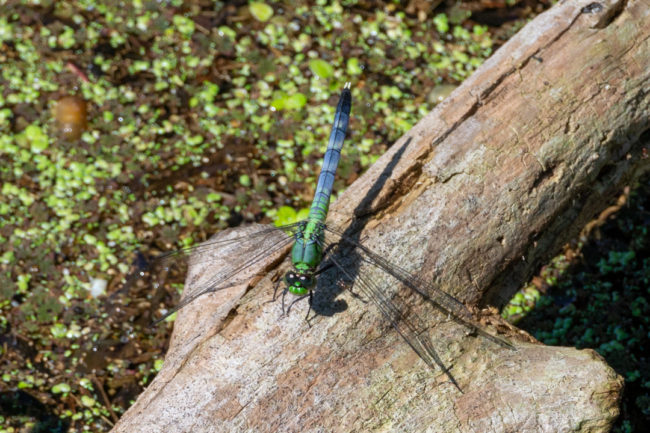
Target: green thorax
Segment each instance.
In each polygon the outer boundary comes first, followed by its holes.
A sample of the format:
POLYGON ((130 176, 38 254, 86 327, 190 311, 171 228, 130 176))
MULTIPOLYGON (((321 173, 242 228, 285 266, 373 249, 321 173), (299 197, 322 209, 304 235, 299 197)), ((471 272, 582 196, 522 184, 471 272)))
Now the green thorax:
POLYGON ((287 281, 289 292, 301 296, 307 294, 310 289, 313 282, 311 277, 315 272, 322 260, 322 248, 324 237, 324 232, 323 225, 320 221, 308 219, 304 223, 296 235, 295 241, 292 248, 291 257, 293 266, 297 274, 309 277, 303 285, 300 281, 291 282, 287 281), (306 283, 310 283, 309 287, 306 283))

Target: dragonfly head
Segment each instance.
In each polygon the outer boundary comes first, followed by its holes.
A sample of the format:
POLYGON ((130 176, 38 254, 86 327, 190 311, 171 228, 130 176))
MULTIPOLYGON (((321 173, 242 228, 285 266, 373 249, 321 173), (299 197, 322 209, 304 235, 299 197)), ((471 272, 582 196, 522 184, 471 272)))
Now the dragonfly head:
POLYGON ((313 272, 308 272, 295 269, 297 270, 291 270, 286 273, 284 279, 287 286, 287 290, 294 295, 301 296, 307 295, 315 283, 313 272))

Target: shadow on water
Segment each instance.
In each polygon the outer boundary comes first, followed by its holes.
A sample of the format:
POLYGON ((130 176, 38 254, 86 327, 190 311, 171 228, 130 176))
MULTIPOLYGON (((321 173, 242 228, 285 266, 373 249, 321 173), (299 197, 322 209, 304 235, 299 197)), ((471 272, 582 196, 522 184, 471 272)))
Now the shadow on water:
POLYGON ((70 425, 69 421, 60 418, 50 412, 47 406, 31 395, 26 392, 20 390, 0 392, 0 413, 6 420, 10 418, 29 418, 33 420, 33 426, 29 432, 32 433, 63 433, 68 431, 70 425))
MULTIPOLYGON (((334 256, 338 262, 343 263, 348 274, 351 278, 356 278, 362 261, 355 248, 342 241, 332 246, 320 268, 325 269, 322 278, 318 278, 311 309, 317 314, 325 316, 332 316, 347 309, 347 303, 341 299, 336 299, 345 288, 344 284, 351 284, 352 281, 341 281, 343 277, 336 268, 328 257, 334 256)), ((345 238, 357 243, 361 243, 360 235, 368 221, 368 210, 383 188, 412 139, 410 136, 395 154, 371 188, 355 209, 353 214, 354 218, 343 234, 345 238)))

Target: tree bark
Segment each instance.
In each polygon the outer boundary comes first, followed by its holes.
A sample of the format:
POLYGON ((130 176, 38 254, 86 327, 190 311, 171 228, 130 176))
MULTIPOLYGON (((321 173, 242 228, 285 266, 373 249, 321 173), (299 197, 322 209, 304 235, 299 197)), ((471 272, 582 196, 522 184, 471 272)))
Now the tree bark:
MULTIPOLYGON (((364 244, 472 306, 501 305, 621 190, 648 169, 650 44, 649 1, 564 1, 531 22, 489 59, 473 76, 403 137, 333 205, 330 221, 343 228, 354 223, 364 244)), ((463 392, 452 386, 443 372, 430 370, 384 321, 376 309, 345 292, 336 299, 348 308, 330 316, 320 315, 308 326, 304 319, 307 302, 296 304, 289 316, 282 316, 280 302, 269 303, 274 281, 287 269, 286 249, 247 269, 240 285, 200 298, 179 313, 164 368, 115 427, 114 432, 343 431, 608 431, 616 417, 623 380, 592 350, 543 346, 508 328, 495 316, 481 319, 494 331, 507 329, 516 352, 468 334, 464 327, 436 315, 426 316, 432 337, 463 392)), ((186 284, 186 293, 223 266, 246 262, 235 247, 215 250, 214 262, 202 261, 190 270, 186 284)), ((240 236, 255 227, 217 235, 240 236)))

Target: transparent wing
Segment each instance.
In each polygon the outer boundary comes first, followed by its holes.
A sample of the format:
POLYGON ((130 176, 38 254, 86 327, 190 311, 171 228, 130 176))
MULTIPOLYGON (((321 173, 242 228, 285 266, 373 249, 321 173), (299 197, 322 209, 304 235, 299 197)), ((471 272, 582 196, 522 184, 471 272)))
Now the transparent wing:
POLYGON ((173 267, 183 272, 190 266, 207 265, 197 272, 191 281, 192 293, 186 293, 182 300, 162 317, 156 320, 153 324, 158 323, 203 295, 231 287, 253 277, 247 270, 264 260, 273 261, 273 257, 284 253, 292 243, 295 235, 300 229, 302 221, 288 225, 279 227, 257 225, 219 233, 212 239, 198 245, 162 254, 153 259, 145 269, 140 269, 134 278, 140 278, 147 272, 153 274, 166 272, 173 267))
MULTIPOLYGON (((368 264, 382 271, 385 279, 395 286, 403 285, 420 295, 420 297, 440 312, 493 342, 509 349, 515 349, 511 343, 484 330, 477 322, 467 307, 457 299, 440 289, 396 264, 392 263, 384 257, 357 241, 345 235, 341 230, 327 225, 325 230, 339 238, 342 243, 352 247, 359 258, 358 260, 368 264)), ((393 303, 391 293, 383 293, 373 282, 361 282, 366 286, 375 286, 371 292, 372 296, 382 299, 382 303, 391 304, 387 310, 402 311, 393 303)), ((414 342, 408 340, 407 335, 401 334, 419 355, 420 353, 414 346, 414 342)), ((389 287, 390 291, 395 292, 400 287, 389 287)), ((391 313, 397 319, 402 319, 402 315, 391 313)), ((364 280, 363 273, 359 273, 357 279, 364 280)), ((405 326, 414 326, 415 330, 420 328, 414 324, 405 326)), ((420 321, 419 317, 411 320, 420 321)), ((384 309, 388 307, 379 307, 384 309)))
POLYGON ((186 261, 191 257, 193 263, 199 263, 206 260, 213 260, 215 250, 221 248, 228 248, 232 245, 242 245, 248 242, 254 242, 266 237, 275 235, 281 231, 292 238, 300 230, 300 226, 304 224, 304 220, 287 225, 281 226, 257 225, 248 227, 256 227, 257 229, 245 234, 231 238, 218 235, 211 239, 198 245, 193 246, 161 254, 154 259, 155 263, 159 265, 166 266, 178 261, 186 261))
POLYGON ((459 391, 463 392, 455 379, 433 347, 427 327, 420 317, 414 312, 398 306, 384 290, 365 272, 361 272, 355 277, 349 272, 350 268, 343 263, 334 254, 327 258, 335 265, 337 270, 347 278, 355 281, 354 289, 359 291, 362 297, 372 300, 384 317, 393 327, 405 341, 431 369, 435 369, 436 364, 459 391))

